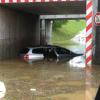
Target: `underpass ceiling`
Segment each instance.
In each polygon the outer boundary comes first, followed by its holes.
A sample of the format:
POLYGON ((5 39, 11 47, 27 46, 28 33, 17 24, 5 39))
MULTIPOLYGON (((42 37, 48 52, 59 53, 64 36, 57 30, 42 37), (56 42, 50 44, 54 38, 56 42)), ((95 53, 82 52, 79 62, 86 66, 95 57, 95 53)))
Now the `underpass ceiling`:
POLYGON ((22 11, 35 14, 40 15, 49 15, 64 14, 85 14, 86 12, 86 2, 84 1, 74 1, 76 2, 72 1, 74 2, 45 2, 39 3, 41 2, 31 3, 19 3, 15 4, 17 3, 11 4, 5 4, 0 6, 3 6, 8 7, 12 9, 13 7, 13 9, 22 11))

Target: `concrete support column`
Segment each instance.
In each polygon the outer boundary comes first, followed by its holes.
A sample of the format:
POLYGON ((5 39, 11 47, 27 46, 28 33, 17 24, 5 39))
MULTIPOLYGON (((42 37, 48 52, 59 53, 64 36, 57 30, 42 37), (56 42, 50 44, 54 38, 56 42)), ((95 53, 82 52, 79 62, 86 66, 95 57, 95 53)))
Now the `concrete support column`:
POLYGON ((100 26, 96 26, 94 23, 94 17, 96 13, 96 12, 100 11, 100 6, 99 8, 100 2, 100 0, 93 0, 93 46, 94 44, 93 51, 93 63, 96 64, 100 64, 100 26))
POLYGON ((41 28, 40 33, 40 44, 43 45, 51 44, 51 40, 52 32, 52 22, 53 21, 49 20, 42 19, 40 23, 41 23, 40 26, 40 30, 41 28))
POLYGON ((52 25, 53 21, 49 20, 46 20, 46 44, 52 44, 51 37, 52 39, 52 25))
POLYGON ((0 59, 8 59, 18 57, 19 53, 19 52, 22 48, 29 47, 33 46, 34 45, 40 44, 40 23, 39 16, 37 15, 35 15, 23 12, 14 10, 14 9, 7 8, 0 6, 0 59))
POLYGON ((40 43, 41 45, 45 45, 46 43, 46 33, 45 20, 43 18, 40 22, 40 43))
MULTIPOLYGON (((97 49, 98 45, 97 44, 97 38, 96 38, 98 33, 97 30, 97 28, 94 22, 94 17, 96 13, 97 11, 98 13, 98 5, 99 7, 98 1, 100 0, 92 0, 93 2, 93 31, 92 29, 93 35, 93 63, 97 63, 98 62, 97 58, 98 60, 97 56, 98 54, 97 53, 97 49)), ((100 58, 100 57, 99 56, 99 58, 100 58)))

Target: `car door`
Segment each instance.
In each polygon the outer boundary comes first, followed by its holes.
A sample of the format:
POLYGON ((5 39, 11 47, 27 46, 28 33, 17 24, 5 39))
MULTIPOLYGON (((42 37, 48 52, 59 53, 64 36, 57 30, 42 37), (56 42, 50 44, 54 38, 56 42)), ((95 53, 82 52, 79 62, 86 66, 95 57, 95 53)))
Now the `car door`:
POLYGON ((48 58, 53 59, 57 59, 57 56, 54 48, 52 47, 48 47, 47 50, 47 58, 50 59, 48 58))
POLYGON ((69 58, 67 59, 69 59, 71 55, 70 56, 70 51, 63 48, 58 47, 57 46, 56 51, 58 55, 58 58, 61 59, 69 58))

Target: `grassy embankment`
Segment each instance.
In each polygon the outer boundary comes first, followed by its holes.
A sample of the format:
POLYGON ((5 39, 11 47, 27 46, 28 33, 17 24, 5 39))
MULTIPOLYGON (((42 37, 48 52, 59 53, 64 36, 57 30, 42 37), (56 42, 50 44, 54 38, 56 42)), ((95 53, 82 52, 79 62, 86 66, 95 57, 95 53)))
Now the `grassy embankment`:
POLYGON ((52 43, 55 44, 71 44, 71 42, 69 42, 71 38, 72 38, 82 30, 86 27, 86 23, 85 20, 72 20, 64 21, 58 20, 60 21, 55 21, 53 24, 53 28, 52 39, 52 43))

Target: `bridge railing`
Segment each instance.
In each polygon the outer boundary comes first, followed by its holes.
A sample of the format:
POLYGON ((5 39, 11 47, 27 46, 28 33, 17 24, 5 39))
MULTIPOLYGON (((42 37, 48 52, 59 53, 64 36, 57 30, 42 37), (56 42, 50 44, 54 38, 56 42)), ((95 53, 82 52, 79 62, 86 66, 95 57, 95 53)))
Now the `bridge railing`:
POLYGON ((67 1, 71 2, 78 1, 76 2, 81 1, 87 1, 85 0, 0 0, 0 3, 4 3, 2 4, 7 3, 26 3, 30 2, 28 3, 33 2, 67 2, 67 1))

